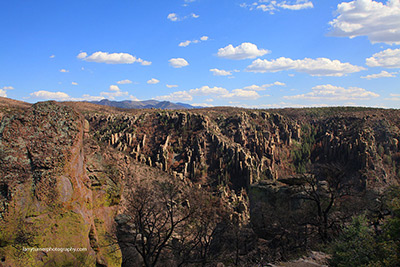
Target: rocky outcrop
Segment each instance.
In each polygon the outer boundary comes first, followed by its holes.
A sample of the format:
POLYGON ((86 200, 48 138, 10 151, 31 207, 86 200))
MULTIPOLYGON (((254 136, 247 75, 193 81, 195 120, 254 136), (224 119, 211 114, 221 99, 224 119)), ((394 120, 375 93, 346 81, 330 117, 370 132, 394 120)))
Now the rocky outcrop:
MULTIPOLYGON (((99 140, 129 154, 136 160, 161 169, 180 177, 187 177, 194 181, 206 181, 215 185, 220 183, 229 184, 237 191, 261 180, 278 180, 304 171, 313 164, 321 164, 329 162, 351 163, 353 170, 364 174, 370 169, 377 168, 385 172, 388 180, 395 182, 398 178, 398 168, 394 167, 398 162, 398 157, 389 159, 386 155, 395 155, 399 150, 400 132, 395 122, 399 118, 397 113, 391 122, 368 116, 368 112, 362 117, 352 115, 323 117, 319 119, 303 117, 299 119, 277 113, 269 113, 265 111, 247 111, 214 113, 205 109, 187 112, 151 111, 130 116, 126 114, 114 115, 91 115, 87 118, 92 128, 96 130, 99 140)), ((364 180, 372 179, 365 176, 364 180)))
POLYGON ((12 266, 42 266, 54 263, 60 264, 105 265, 111 266, 114 264, 106 250, 98 245, 104 246, 105 238, 103 234, 111 229, 111 224, 107 222, 117 210, 112 207, 105 207, 106 201, 99 199, 102 193, 93 191, 91 185, 91 179, 87 174, 86 170, 85 139, 84 135, 88 135, 88 125, 78 112, 69 107, 53 102, 37 103, 30 108, 19 112, 4 116, 0 125, 0 159, 2 167, 0 171, 0 187, 1 191, 0 206, 0 214, 2 222, 1 235, 1 244, 0 251, 4 264, 12 266), (85 248, 85 253, 34 252, 21 254, 23 248, 85 248), (102 212, 97 211, 102 208, 102 212))

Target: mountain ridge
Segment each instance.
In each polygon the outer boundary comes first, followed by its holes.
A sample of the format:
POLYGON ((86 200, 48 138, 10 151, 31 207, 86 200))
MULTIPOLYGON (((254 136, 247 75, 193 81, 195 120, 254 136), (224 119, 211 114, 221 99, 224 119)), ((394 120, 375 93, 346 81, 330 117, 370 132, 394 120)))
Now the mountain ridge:
POLYGON ((140 101, 126 100, 118 101, 114 101, 106 99, 102 99, 104 100, 96 101, 87 101, 90 103, 101 105, 109 106, 126 109, 149 109, 153 108, 160 109, 166 109, 170 110, 181 109, 191 109, 198 108, 200 107, 196 107, 189 104, 181 103, 175 103, 168 101, 148 100, 140 101))

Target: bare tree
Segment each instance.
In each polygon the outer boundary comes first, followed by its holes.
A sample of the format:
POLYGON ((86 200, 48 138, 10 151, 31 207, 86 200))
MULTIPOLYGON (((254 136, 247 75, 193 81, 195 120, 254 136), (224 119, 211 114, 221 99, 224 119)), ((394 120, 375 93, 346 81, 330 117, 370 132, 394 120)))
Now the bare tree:
POLYGON ((194 212, 192 217, 186 222, 186 224, 179 227, 179 233, 176 237, 173 249, 178 262, 178 266, 184 265, 190 263, 200 264, 204 266, 208 263, 213 260, 213 256, 211 252, 212 244, 216 237, 217 231, 221 226, 222 222, 228 219, 229 213, 220 198, 214 196, 209 192, 202 190, 193 190, 191 193, 190 203, 194 212))
POLYGON ((164 252, 168 247, 178 227, 180 226, 192 216, 194 211, 189 205, 181 205, 187 201, 187 191, 176 181, 170 180, 168 181, 155 181, 147 183, 137 184, 133 190, 128 195, 127 199, 128 205, 126 215, 129 216, 129 224, 131 231, 132 238, 130 243, 135 249, 141 257, 145 266, 155 266, 164 252))
POLYGON ((328 242, 330 239, 329 231, 334 227, 336 221, 332 215, 332 213, 339 200, 347 196, 353 195, 354 192, 352 183, 346 175, 346 167, 339 165, 330 164, 321 166, 318 169, 318 173, 314 174, 304 175, 303 178, 302 190, 303 194, 301 198, 311 201, 316 208, 311 211, 316 215, 311 217, 315 219, 309 223, 318 228, 318 234, 324 243, 328 242))

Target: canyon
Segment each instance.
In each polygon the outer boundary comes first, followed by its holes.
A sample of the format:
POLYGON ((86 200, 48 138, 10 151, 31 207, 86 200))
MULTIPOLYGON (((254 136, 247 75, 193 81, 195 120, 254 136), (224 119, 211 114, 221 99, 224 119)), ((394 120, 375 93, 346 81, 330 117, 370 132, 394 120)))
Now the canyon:
MULTIPOLYGON (((121 109, 82 102, 40 102, 33 105, 0 97, 0 223, 0 266, 75 266, 132 266, 132 261, 141 264, 140 255, 125 246, 133 232, 127 213, 129 208, 129 194, 137 182, 149 180, 178 181, 190 190, 203 191, 221 201, 221 207, 230 216, 213 224, 207 264, 248 265, 288 259, 294 254, 330 241, 342 224, 363 210, 378 210, 379 198, 389 187, 399 185, 400 177, 400 111, 393 109, 342 107, 262 110, 224 107, 173 110, 149 109, 121 109), (87 248, 85 252, 73 253, 42 252, 27 253, 22 250, 31 247, 87 248), (229 226, 229 232, 217 231, 229 226)), ((177 240, 182 237, 175 234, 168 241, 177 240)), ((175 259, 166 259, 173 265, 175 259)))

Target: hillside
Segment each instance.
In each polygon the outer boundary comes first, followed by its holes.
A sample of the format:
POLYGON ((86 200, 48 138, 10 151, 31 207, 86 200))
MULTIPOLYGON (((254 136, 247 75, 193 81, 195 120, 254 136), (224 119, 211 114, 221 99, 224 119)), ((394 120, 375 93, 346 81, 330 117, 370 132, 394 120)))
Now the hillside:
MULTIPOLYGON (((141 199, 133 198, 135 190, 156 190, 151 185, 169 181, 178 187, 177 210, 171 220, 183 215, 191 234, 184 235, 188 229, 177 227, 160 250, 158 261, 175 265, 181 261, 182 265, 215 264, 250 266, 286 259, 330 241, 351 218, 365 209, 378 211, 378 200, 388 188, 400 183, 400 111, 368 108, 324 108, 257 110, 224 107, 187 110, 136 109, 124 110, 81 102, 41 102, 33 105, 1 98, 0 107, 0 218, 2 222, 0 240, 0 266, 53 266, 61 264, 75 266, 127 266, 143 263, 140 255, 132 247, 138 237, 131 211, 141 199), (74 253, 40 252, 24 253, 21 249, 34 247, 87 248, 84 252, 74 253), (206 241, 196 242, 196 234, 205 232, 206 241), (210 227, 206 229, 194 227, 199 220, 210 227), (218 210, 213 209, 206 203, 212 203, 218 210)), ((140 241, 149 243, 149 239, 140 241)))

